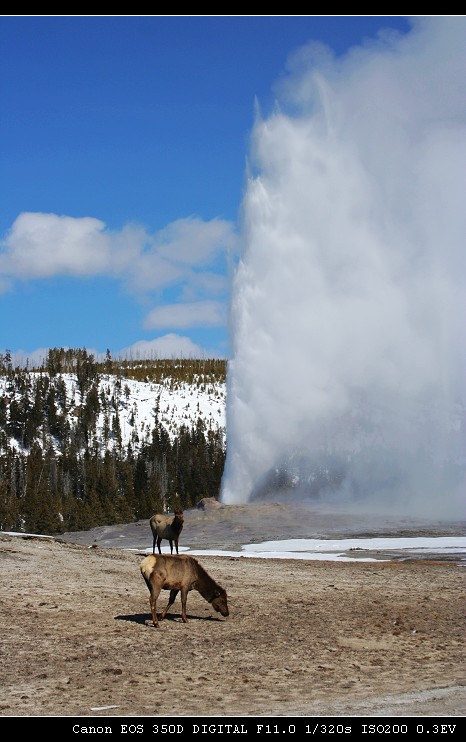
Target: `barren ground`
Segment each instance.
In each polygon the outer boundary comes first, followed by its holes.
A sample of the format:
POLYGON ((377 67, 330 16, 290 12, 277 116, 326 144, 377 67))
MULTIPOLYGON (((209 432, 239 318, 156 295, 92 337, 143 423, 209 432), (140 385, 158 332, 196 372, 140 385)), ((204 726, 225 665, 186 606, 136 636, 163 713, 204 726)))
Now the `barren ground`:
MULTIPOLYGON (((1 615, 0 716, 216 716, 464 716, 466 711, 465 668, 465 567, 456 562, 434 558, 363 562, 268 560, 237 557, 203 556, 198 560, 228 593, 230 616, 222 619, 196 591, 188 597, 188 625, 179 622, 179 598, 158 630, 144 625, 150 617, 149 594, 138 569, 144 551, 152 545, 148 522, 91 531, 58 539, 0 535, 0 609, 1 615), (139 534, 141 543, 131 543, 138 551, 124 552, 126 532, 139 534)), ((214 512, 189 514, 179 543, 206 548, 229 548, 247 535, 254 540, 278 537, 266 525, 272 506, 255 509, 261 529, 249 533, 244 508, 224 508, 214 512)), ((331 535, 339 530, 338 518, 332 519, 331 535)), ((158 609, 165 606, 168 595, 164 590, 158 609)))

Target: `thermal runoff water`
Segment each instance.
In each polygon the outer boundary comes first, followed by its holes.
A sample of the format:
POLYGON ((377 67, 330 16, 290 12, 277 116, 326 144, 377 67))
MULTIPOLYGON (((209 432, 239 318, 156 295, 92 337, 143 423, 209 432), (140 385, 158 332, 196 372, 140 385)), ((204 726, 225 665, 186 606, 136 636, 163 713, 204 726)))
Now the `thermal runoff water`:
POLYGON ((277 108, 266 118, 258 111, 251 139, 250 169, 242 210, 243 250, 235 270, 231 308, 232 358, 229 364, 227 395, 227 456, 221 496, 225 504, 242 503, 279 493, 309 499, 370 504, 406 512, 465 518, 466 510, 466 305, 466 44, 465 17, 417 17, 407 35, 388 32, 336 59, 326 47, 313 43, 293 53, 277 86, 277 108))

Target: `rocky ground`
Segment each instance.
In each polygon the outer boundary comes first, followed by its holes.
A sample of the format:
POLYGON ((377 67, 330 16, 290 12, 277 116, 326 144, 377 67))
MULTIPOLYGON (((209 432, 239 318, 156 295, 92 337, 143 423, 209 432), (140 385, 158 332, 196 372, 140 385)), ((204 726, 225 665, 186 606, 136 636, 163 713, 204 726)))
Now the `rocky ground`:
MULTIPOLYGON (((149 594, 138 567, 152 540, 147 522, 66 535, 57 539, 0 534, 0 610, 2 630, 0 674, 0 716, 147 716, 151 717, 322 716, 464 716, 466 711, 465 670, 465 567, 457 561, 435 558, 378 560, 371 562, 302 561, 212 556, 198 557, 209 573, 228 593, 230 616, 224 619, 194 590, 188 597, 188 624, 181 623, 179 598, 158 630, 149 626, 149 594)), ((227 549, 252 540, 320 534, 373 535, 375 524, 327 515, 312 514, 314 526, 303 524, 304 515, 276 504, 189 511, 180 542, 194 547, 227 549), (284 534, 283 521, 294 521, 295 527, 284 534)), ((394 533, 394 522, 381 529, 387 535, 394 533)), ((411 524, 396 525, 410 535, 411 524)), ((159 608, 164 607, 168 594, 164 592, 159 608)))

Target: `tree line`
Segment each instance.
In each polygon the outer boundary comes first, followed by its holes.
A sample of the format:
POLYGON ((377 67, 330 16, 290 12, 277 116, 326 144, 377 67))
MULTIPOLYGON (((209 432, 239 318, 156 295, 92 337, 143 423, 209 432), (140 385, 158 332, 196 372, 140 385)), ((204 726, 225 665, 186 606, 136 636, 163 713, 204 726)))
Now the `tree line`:
POLYGON ((225 383, 226 362, 218 359, 113 360, 108 350, 105 360, 99 361, 82 349, 55 349, 50 350, 42 366, 34 369, 13 367, 10 353, 0 354, 0 374, 3 392, 0 398, 0 530, 53 534, 148 518, 156 511, 167 512, 180 505, 185 509, 192 507, 203 497, 218 497, 226 452, 224 431, 220 428, 212 429, 200 415, 194 423, 180 425, 175 436, 170 437, 160 420, 156 398, 151 428, 141 440, 136 436, 125 445, 122 440, 118 410, 121 397, 128 393, 123 380, 130 378, 168 385, 187 383, 200 387, 225 383), (70 408, 64 374, 73 374, 79 403, 70 408), (114 382, 108 394, 100 383, 103 377, 112 377, 114 382), (98 426, 99 415, 104 425, 98 426))

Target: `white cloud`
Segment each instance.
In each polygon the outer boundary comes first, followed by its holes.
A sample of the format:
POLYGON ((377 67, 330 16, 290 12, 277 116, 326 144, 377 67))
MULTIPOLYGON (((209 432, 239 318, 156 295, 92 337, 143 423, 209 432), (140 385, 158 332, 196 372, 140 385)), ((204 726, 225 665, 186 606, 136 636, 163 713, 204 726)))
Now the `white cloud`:
POLYGON ((150 311, 145 319, 144 324, 147 329, 177 327, 182 328, 197 327, 202 325, 207 326, 219 326, 225 323, 226 306, 218 301, 200 301, 198 302, 173 304, 157 307, 150 311))
MULTIPOLYGON (((206 350, 194 343, 189 337, 177 335, 178 334, 171 333, 148 341, 144 340, 140 340, 129 346, 120 350, 115 356, 126 359, 136 359, 178 358, 201 358, 206 357, 206 350)), ((218 353, 213 352, 212 357, 219 357, 218 353)))
POLYGON ((30 368, 42 366, 47 358, 49 348, 38 348, 30 352, 25 352, 24 350, 20 349, 11 353, 12 363, 14 367, 19 366, 21 369, 27 366, 30 368))
POLYGON ((3 250, 0 254, 0 273, 11 278, 19 278, 23 280, 45 278, 58 274, 65 275, 89 276, 104 272, 107 268, 111 257, 111 244, 103 222, 90 217, 78 219, 53 214, 35 213, 22 213, 15 221, 3 244, 3 250))
POLYGON ((156 247, 158 254, 171 260, 190 265, 198 265, 208 263, 214 258, 219 251, 227 251, 235 246, 235 239, 231 223, 218 219, 214 219, 209 222, 205 222, 197 218, 190 218, 177 220, 158 233, 156 240, 156 247))
POLYGON ((130 273, 129 283, 138 289, 141 285, 147 290, 160 287, 184 276, 188 276, 193 268, 207 266, 219 255, 234 248, 235 240, 232 223, 217 219, 207 222, 194 218, 177 220, 157 233, 151 234, 138 225, 127 225, 119 232, 107 230, 105 223, 92 217, 76 218, 51 214, 24 212, 17 217, 1 246, 0 259, 0 274, 18 280, 27 280, 66 274, 79 276, 96 275, 108 273, 121 278, 130 273))
POLYGON ((180 301, 191 301, 199 296, 221 296, 225 294, 229 286, 228 280, 226 275, 209 271, 191 273, 189 282, 184 283, 180 297, 180 301))
POLYGON ((151 234, 138 225, 126 225, 120 232, 108 230, 102 221, 90 217, 78 218, 39 213, 22 213, 15 221, 0 247, 0 287, 7 291, 17 281, 28 281, 66 275, 82 278, 105 275, 121 283, 127 292, 148 303, 157 301, 157 305, 147 316, 146 327, 158 327, 183 328, 204 323, 217 326, 225 322, 225 307, 221 305, 222 297, 226 303, 227 282, 225 273, 229 252, 235 248, 235 236, 231 222, 218 219, 205 222, 197 218, 182 219, 172 223, 158 233, 151 234), (170 288, 182 303, 164 307, 163 291, 170 288))

